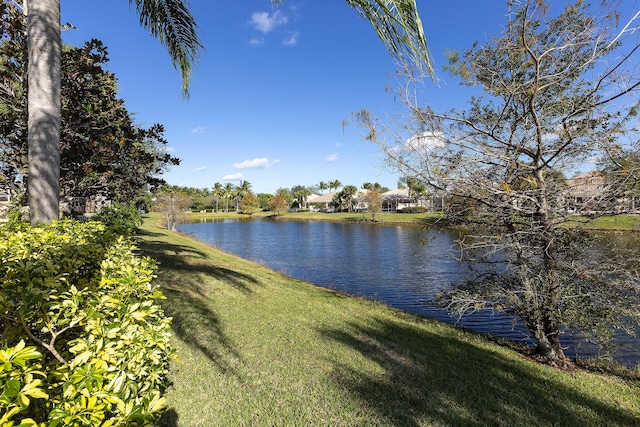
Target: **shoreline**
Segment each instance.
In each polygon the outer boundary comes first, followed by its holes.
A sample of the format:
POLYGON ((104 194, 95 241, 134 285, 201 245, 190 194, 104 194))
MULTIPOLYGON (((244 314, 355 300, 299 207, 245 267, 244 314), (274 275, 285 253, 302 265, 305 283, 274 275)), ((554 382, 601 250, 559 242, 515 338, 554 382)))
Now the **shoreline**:
MULTIPOLYGON (((365 223, 375 225, 405 225, 418 226, 435 225, 443 227, 458 227, 446 224, 438 224, 439 219, 444 217, 439 213, 427 213, 419 214, 382 212, 380 221, 373 221, 363 217, 369 213, 333 213, 311 212, 287 212, 274 218, 285 220, 310 220, 340 222, 365 223)), ((629 233, 633 234, 640 233, 640 215, 634 214, 621 214, 598 217, 594 219, 578 217, 574 220, 565 222, 566 227, 577 227, 582 224, 586 231, 603 232, 629 233)), ((199 212, 189 212, 188 217, 192 220, 202 219, 249 218, 268 218, 274 216, 273 212, 257 212, 251 215, 232 212, 205 213, 199 212)))

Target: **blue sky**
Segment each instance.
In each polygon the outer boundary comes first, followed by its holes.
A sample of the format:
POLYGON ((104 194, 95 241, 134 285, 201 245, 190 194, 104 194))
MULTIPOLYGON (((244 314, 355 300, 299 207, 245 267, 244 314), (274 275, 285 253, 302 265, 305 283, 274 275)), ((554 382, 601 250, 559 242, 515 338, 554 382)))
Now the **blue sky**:
MULTIPOLYGON (((384 89, 393 83, 394 62, 368 23, 362 19, 342 0, 285 0, 279 8, 272 8, 270 0, 191 0, 191 7, 198 24, 205 49, 194 69, 189 100, 181 97, 181 78, 172 66, 164 48, 139 25, 135 12, 126 0, 61 0, 62 23, 72 23, 77 28, 63 32, 65 42, 78 45, 92 38, 100 39, 109 48, 110 68, 119 80, 121 97, 140 125, 164 124, 171 153, 182 159, 181 165, 173 168, 163 176, 170 184, 203 188, 229 180, 236 185, 242 179, 249 181, 254 191, 272 193, 281 187, 310 186, 335 179, 359 187, 365 182, 376 182, 394 189, 399 177, 382 169, 383 157, 376 145, 364 142, 358 127, 342 125, 355 112, 365 107, 381 117, 398 110, 393 92, 384 89)), ((505 23, 506 1, 500 0, 418 0, 418 6, 437 70, 445 64, 444 49, 464 49, 497 33, 505 23)), ((428 82, 425 96, 437 110, 463 105, 468 96, 454 79, 440 72, 441 83, 428 82)))

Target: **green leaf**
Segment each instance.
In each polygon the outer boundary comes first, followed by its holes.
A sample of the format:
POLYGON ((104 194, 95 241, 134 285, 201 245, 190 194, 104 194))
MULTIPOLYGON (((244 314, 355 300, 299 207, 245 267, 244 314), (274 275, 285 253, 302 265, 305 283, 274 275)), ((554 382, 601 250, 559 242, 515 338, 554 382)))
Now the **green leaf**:
POLYGON ((15 407, 11 409, 1 418, 0 419, 0 426, 4 426, 13 416, 21 411, 21 408, 15 407))

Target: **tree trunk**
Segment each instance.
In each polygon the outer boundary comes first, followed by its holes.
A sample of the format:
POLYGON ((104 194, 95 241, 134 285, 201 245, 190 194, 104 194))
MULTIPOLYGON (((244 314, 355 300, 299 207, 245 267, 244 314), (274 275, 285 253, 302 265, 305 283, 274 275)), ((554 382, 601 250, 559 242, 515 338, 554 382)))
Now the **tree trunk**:
POLYGON ((544 266, 544 273, 546 289, 541 290, 545 295, 539 327, 541 334, 535 337, 538 341, 538 352, 545 358, 554 363, 566 364, 567 360, 560 342, 560 327, 557 319, 561 298, 562 286, 558 271, 557 246, 555 226, 549 215, 546 181, 540 167, 535 175, 539 192, 538 200, 539 204, 538 217, 541 228, 542 238, 541 254, 544 266))
POLYGON ((31 224, 48 223, 58 218, 60 194, 60 172, 61 70, 60 5, 60 0, 26 0, 27 7, 28 59, 28 172, 27 182, 31 224))
MULTIPOLYGON (((567 359, 562 348, 560 341, 558 324, 547 314, 543 314, 541 319, 536 319, 535 325, 529 328, 533 334, 537 344, 536 349, 536 353, 550 363, 563 365, 567 364, 567 359)), ((550 310, 544 309, 545 313, 550 310)))

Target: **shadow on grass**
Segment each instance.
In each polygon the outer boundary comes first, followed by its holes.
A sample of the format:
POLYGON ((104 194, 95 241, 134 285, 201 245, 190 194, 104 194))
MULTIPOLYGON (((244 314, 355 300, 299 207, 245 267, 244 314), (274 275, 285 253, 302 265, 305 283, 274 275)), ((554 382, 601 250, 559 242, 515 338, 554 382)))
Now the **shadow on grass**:
POLYGON ((224 372, 235 374, 233 367, 241 358, 224 331, 224 327, 219 318, 208 302, 215 297, 210 284, 215 280, 231 285, 235 289, 247 294, 252 293, 252 287, 260 284, 255 278, 237 271, 213 265, 206 253, 189 246, 168 242, 160 238, 158 240, 148 237, 138 242, 143 255, 156 259, 161 265, 157 280, 168 301, 161 303, 167 316, 173 317, 172 330, 182 341, 200 351, 224 372))
MULTIPOLYGON (((207 257, 206 253, 199 251, 192 246, 181 245, 160 240, 153 240, 149 238, 142 240, 139 244, 144 255, 151 257, 159 262, 163 270, 176 272, 185 271, 201 273, 206 276, 213 277, 231 284, 237 289, 246 293, 252 293, 251 285, 255 285, 259 282, 248 275, 229 269, 223 267, 213 266, 207 257)), ((202 296, 206 296, 206 291, 201 287, 202 283, 191 283, 190 290, 197 293, 202 296)))
POLYGON ((178 427, 178 421, 179 417, 177 412, 172 408, 165 410, 159 420, 159 426, 166 427, 178 427))
POLYGON ((640 423, 630 412, 594 399, 557 381, 551 376, 546 377, 535 367, 517 363, 499 354, 452 337, 443 336, 397 321, 374 319, 373 326, 351 325, 350 332, 343 330, 323 330, 324 335, 350 347, 380 366, 384 373, 378 375, 366 374, 335 361, 335 381, 346 390, 360 399, 365 407, 374 409, 389 425, 415 426, 428 425, 560 425, 564 426, 585 425, 632 426, 640 423))

